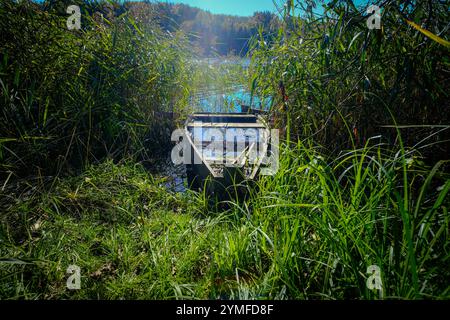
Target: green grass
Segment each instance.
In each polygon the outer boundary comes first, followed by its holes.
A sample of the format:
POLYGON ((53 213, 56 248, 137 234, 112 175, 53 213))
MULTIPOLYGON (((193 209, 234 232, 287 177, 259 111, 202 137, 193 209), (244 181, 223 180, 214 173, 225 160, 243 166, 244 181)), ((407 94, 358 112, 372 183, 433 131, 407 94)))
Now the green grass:
POLYGON ((403 159, 388 156, 379 145, 347 153, 329 164, 317 151, 300 144, 283 149, 280 170, 276 176, 263 178, 245 203, 235 201, 229 210, 221 212, 211 209, 202 195, 193 193, 175 194, 165 189, 163 180, 151 176, 139 165, 130 163, 115 165, 110 161, 92 167, 80 176, 59 181, 51 191, 28 191, 16 196, 16 203, 6 202, 6 212, 2 216, 0 294, 2 298, 51 299, 121 299, 217 299, 379 299, 450 298, 448 262, 449 258, 449 198, 450 180, 436 168, 429 173, 410 163, 407 174, 411 179, 421 179, 419 198, 411 196, 410 184, 404 193, 403 159), (65 288, 66 268, 72 264, 78 265, 82 271, 82 290, 70 291, 65 288), (368 290, 366 269, 372 265, 380 266, 383 286, 382 292, 368 290), (431 188, 431 181, 438 183, 438 190, 431 188))
POLYGON ((127 12, 122 12, 110 20, 99 18, 106 2, 87 2, 82 5, 83 11, 82 30, 69 31, 66 26, 67 15, 55 9, 43 10, 28 1, 18 2, 7 0, 0 3, 0 29, 8 41, 1 41, 0 49, 0 178, 13 172, 15 178, 30 175, 56 175, 79 169, 93 162, 109 157, 121 160, 125 157, 147 158, 161 149, 162 142, 170 138, 170 130, 174 125, 174 121, 163 116, 164 112, 176 112, 183 113, 187 106, 189 95, 189 82, 193 74, 190 62, 190 51, 183 33, 175 33, 170 37, 156 26, 146 25, 137 25, 132 15, 127 12))
MULTIPOLYGON (((449 274, 445 267, 449 258, 448 243, 449 217, 448 213, 450 181, 448 175, 434 176, 439 164, 432 173, 409 161, 409 169, 402 157, 395 157, 393 152, 384 150, 380 145, 370 146, 343 154, 332 162, 327 161, 316 150, 299 143, 290 150, 286 150, 282 156, 281 169, 274 178, 263 181, 253 206, 255 218, 259 217, 260 227, 269 237, 275 248, 273 252, 277 274, 285 284, 291 297, 364 298, 378 298, 378 292, 370 292, 366 286, 366 268, 372 265, 378 265, 382 270, 383 290, 381 298, 405 298, 446 297, 449 292, 448 280, 449 274), (414 188, 418 188, 422 194, 427 194, 427 201, 414 195, 414 188), (420 181, 414 185, 404 180, 403 167, 409 179, 420 181), (440 186, 439 192, 430 188, 431 179, 440 186)), ((270 242, 266 239, 266 246, 270 248, 270 242)))
POLYGON ((51 193, 38 193, 28 200, 20 200, 3 215, 3 221, 1 256, 21 260, 28 264, 15 264, 1 263, 1 298, 109 298, 164 298, 196 295, 202 296, 201 288, 207 287, 208 282, 204 280, 205 274, 211 272, 210 268, 213 239, 228 227, 221 223, 222 217, 211 218, 199 217, 192 202, 187 196, 172 194, 161 187, 162 181, 153 179, 138 165, 114 165, 109 162, 92 168, 79 177, 60 181, 51 193), (70 293, 65 287, 65 272, 69 264, 76 264, 82 268, 82 291, 70 293))
POLYGON ((299 9, 305 4, 297 0, 287 0, 288 5, 284 7, 283 23, 273 44, 269 46, 260 36, 254 39, 252 50, 251 76, 249 82, 260 97, 273 97, 275 102, 272 111, 279 119, 280 128, 286 127, 286 137, 291 136, 293 140, 312 138, 331 155, 343 150, 362 147, 370 137, 383 135, 391 145, 397 144, 400 135, 406 146, 423 148, 423 155, 432 163, 448 158, 450 151, 450 132, 448 76, 449 68, 449 52, 447 47, 429 38, 406 22, 412 21, 445 38, 448 34, 449 11, 445 5, 438 3, 429 7, 428 2, 416 2, 406 9, 404 1, 394 0, 376 2, 382 7, 382 30, 368 30, 366 23, 367 17, 365 4, 358 8, 354 5, 355 1, 331 1, 324 13, 316 16, 301 14, 299 9), (402 125, 401 135, 394 129, 392 125, 402 125), (285 98, 280 93, 280 83, 285 89, 285 98), (435 146, 425 149, 425 144, 435 146))
MULTIPOLYGON (((109 21, 85 13, 84 30, 69 33, 65 26, 66 15, 53 8, 46 12, 27 2, 3 1, 0 5, 0 28, 11 41, 0 43, 0 299, 449 299, 450 215, 448 140, 448 49, 409 25, 403 18, 422 23, 437 35, 445 27, 449 11, 441 5, 414 5, 414 10, 403 11, 400 1, 386 1, 382 31, 368 31, 358 9, 340 2, 328 10, 338 18, 296 17, 292 10, 296 1, 289 0, 279 33, 270 45, 255 41, 250 69, 246 72, 238 65, 211 67, 203 63, 194 63, 184 33, 168 34, 151 24, 139 25, 124 11, 109 21), (157 113, 174 112, 184 115, 190 110, 189 97, 210 89, 224 88, 245 81, 251 84, 251 93, 273 98, 272 111, 285 139, 280 151, 280 169, 274 177, 261 177, 244 202, 231 199, 224 206, 211 202, 206 193, 174 193, 165 188, 165 180, 143 168, 157 161, 155 154, 170 146, 170 130, 177 124, 171 119, 164 121, 157 113), (74 264, 81 267, 81 290, 73 291, 66 289, 67 267, 74 264), (367 289, 368 267, 375 265, 381 269, 382 291, 367 289)), ((104 10, 101 1, 88 10, 104 10)))

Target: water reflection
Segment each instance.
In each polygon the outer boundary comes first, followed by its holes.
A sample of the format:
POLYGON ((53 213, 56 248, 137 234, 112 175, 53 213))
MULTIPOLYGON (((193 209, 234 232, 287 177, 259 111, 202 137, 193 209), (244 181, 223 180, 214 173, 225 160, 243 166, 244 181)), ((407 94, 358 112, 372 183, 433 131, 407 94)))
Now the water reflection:
POLYGON ((210 90, 191 98, 192 103, 199 112, 209 112, 230 113, 235 112, 239 113, 244 112, 243 106, 251 106, 251 108, 267 112, 272 102, 270 98, 262 99, 253 95, 243 86, 236 86, 225 90, 210 90))

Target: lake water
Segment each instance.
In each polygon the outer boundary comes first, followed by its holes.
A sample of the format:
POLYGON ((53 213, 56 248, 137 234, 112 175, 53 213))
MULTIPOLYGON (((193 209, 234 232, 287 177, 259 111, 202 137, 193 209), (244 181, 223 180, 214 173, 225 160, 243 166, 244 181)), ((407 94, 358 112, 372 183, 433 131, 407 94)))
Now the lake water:
POLYGON ((271 103, 270 99, 263 100, 253 95, 243 86, 236 86, 236 87, 227 89, 226 92, 205 92, 201 97, 196 97, 193 101, 201 112, 211 112, 228 113, 233 112, 242 113, 242 106, 252 106, 252 108, 260 110, 268 110, 271 103))
MULTIPOLYGON (((263 110, 268 110, 272 102, 270 98, 266 99, 261 99, 256 96, 251 94, 250 90, 244 85, 237 82, 226 88, 220 87, 218 88, 213 86, 206 88, 195 96, 191 97, 191 102, 196 111, 200 112, 239 113, 243 112, 242 106, 250 106, 254 109, 263 110)), ((242 66, 244 70, 248 68, 250 64, 250 59, 228 58, 209 58, 196 61, 202 64, 207 65, 211 68, 216 68, 225 66, 225 71, 227 65, 238 65, 242 66)))

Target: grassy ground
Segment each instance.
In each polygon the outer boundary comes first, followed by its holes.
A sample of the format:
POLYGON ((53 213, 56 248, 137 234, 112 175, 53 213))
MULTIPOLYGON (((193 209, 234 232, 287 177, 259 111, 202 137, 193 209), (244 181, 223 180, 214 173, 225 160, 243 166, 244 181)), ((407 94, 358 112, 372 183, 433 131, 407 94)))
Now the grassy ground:
MULTIPOLYGON (((211 67, 193 62, 184 33, 168 34, 154 25, 138 25, 130 14, 120 11, 111 21, 84 12, 83 30, 67 31, 65 8, 41 9, 29 2, 1 1, 0 6, 0 28, 10 41, 0 43, 0 299, 157 299, 191 298, 268 299, 449 299, 450 201, 448 102, 448 49, 442 42, 424 38, 423 32, 405 21, 416 21, 442 37, 447 29, 448 11, 444 5, 416 3, 410 11, 399 1, 387 1, 384 7, 382 30, 370 31, 356 7, 339 2, 328 10, 340 18, 294 18, 295 1, 287 0, 278 39, 255 41, 249 73, 240 71, 239 65, 211 67), (169 113, 185 114, 190 110, 189 99, 214 83, 222 89, 242 80, 234 74, 241 73, 258 97, 273 97, 273 115, 286 140, 280 152, 280 169, 275 176, 261 178, 244 203, 230 199, 226 209, 212 209, 205 194, 169 192, 164 181, 144 170, 140 163, 150 160, 168 144, 174 120, 161 121, 169 113), (81 268, 81 290, 71 291, 66 288, 67 268, 74 264, 81 268), (383 290, 369 290, 370 266, 378 266, 383 290)), ((106 12, 101 3, 89 12, 106 12)))
POLYGON ((138 164, 114 164, 110 161, 92 167, 80 176, 59 180, 50 191, 31 190, 15 194, 7 185, 7 192, 17 200, 3 204, 7 214, 2 215, 0 239, 0 294, 1 298, 52 299, 68 298, 113 299, 238 298, 242 299, 401 298, 449 298, 449 232, 448 195, 450 180, 436 169, 431 176, 420 178, 420 172, 402 166, 403 160, 383 156, 380 148, 369 148, 344 155, 330 165, 315 151, 299 144, 283 151, 280 171, 276 176, 262 179, 246 203, 231 202, 231 208, 223 211, 210 209, 202 195, 193 193, 175 194, 164 188, 164 180, 152 177, 138 164), (66 289, 67 267, 72 264, 79 265, 82 274, 81 290, 73 291, 66 289), (367 268, 372 265, 380 266, 383 289, 379 291, 367 289, 367 268), (403 191, 405 172, 407 177, 422 181, 421 196, 412 198, 409 181, 403 191), (432 181, 438 182, 438 188, 432 187, 432 181))

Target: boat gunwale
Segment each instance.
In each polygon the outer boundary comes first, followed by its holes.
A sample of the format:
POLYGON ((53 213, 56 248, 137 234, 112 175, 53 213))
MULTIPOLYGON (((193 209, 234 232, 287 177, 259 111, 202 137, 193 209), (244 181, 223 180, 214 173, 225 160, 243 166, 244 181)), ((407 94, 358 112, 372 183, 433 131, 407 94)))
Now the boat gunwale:
MULTIPOLYGON (((208 128, 214 127, 227 129, 238 128, 249 128, 270 130, 266 122, 261 115, 236 113, 195 113, 190 115, 186 121, 184 128, 185 134, 189 144, 197 157, 199 158, 206 167, 214 179, 223 178, 223 175, 217 174, 212 167, 199 150, 192 140, 189 128, 202 127, 208 128), (194 117, 217 118, 244 118, 254 119, 255 122, 234 123, 226 122, 222 123, 218 122, 209 122, 195 121, 194 117)), ((251 180, 255 179, 257 173, 261 166, 263 161, 263 157, 261 157, 248 178, 251 180)), ((264 154, 268 149, 269 141, 267 138, 262 145, 264 145, 264 154)), ((222 167, 227 167, 224 163, 222 167)))

